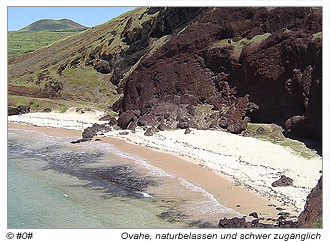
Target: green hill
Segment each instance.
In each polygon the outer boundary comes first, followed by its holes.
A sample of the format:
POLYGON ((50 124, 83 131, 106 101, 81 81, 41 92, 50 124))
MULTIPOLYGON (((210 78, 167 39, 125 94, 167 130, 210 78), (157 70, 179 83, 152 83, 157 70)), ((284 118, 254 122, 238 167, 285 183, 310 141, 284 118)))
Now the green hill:
POLYGON ((79 32, 87 29, 87 27, 68 19, 55 20, 51 19, 43 19, 35 22, 19 30, 20 32, 29 31, 44 31, 63 32, 79 32))

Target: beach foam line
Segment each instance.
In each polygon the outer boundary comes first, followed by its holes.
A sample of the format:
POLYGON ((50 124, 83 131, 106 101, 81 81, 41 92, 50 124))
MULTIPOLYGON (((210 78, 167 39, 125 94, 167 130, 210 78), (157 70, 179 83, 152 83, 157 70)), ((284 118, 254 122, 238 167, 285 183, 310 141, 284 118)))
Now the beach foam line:
MULTIPOLYGON (((197 209, 204 214, 210 213, 210 212, 222 214, 229 214, 233 216, 243 217, 244 215, 234 210, 219 203, 213 195, 202 188, 186 180, 171 173, 164 171, 164 170, 153 165, 147 160, 137 155, 123 151, 117 148, 113 145, 108 143, 98 142, 91 142, 93 143, 82 144, 95 149, 98 149, 104 152, 110 152, 110 153, 125 159, 129 159, 133 161, 136 165, 149 171, 148 175, 158 178, 164 177, 168 177, 176 180, 182 185, 188 189, 192 191, 197 192, 208 200, 202 202, 205 203, 197 209)), ((142 192, 143 197, 153 198, 151 195, 142 192)))

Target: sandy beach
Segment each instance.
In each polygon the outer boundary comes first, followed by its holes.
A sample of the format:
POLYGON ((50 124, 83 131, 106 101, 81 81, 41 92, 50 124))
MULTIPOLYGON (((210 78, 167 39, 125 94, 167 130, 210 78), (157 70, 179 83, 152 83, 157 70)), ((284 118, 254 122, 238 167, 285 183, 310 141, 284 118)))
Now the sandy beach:
MULTIPOLYGON (((322 157, 316 157, 309 159, 299 156, 289 149, 278 145, 248 137, 243 137, 220 131, 194 130, 189 134, 184 134, 184 130, 164 131, 159 132, 152 136, 144 136, 142 128, 133 133, 121 135, 119 130, 114 130, 98 137, 101 141, 110 143, 122 150, 139 156, 147 160, 153 165, 158 167, 169 173, 182 178, 204 189, 213 195, 219 203, 245 215, 255 212, 262 218, 277 218, 280 211, 275 208, 279 207, 284 209, 295 217, 303 210, 306 197, 314 186, 321 175, 319 171, 322 170, 322 157), (286 175, 293 179, 293 186, 285 187, 272 187, 271 183, 278 179, 281 175, 286 175)), ((87 114, 75 114, 69 111, 69 115, 62 114, 58 116, 47 113, 48 117, 41 113, 15 116, 9 116, 8 128, 16 129, 29 129, 38 130, 53 136, 79 136, 84 126, 97 121, 101 113, 87 114), (79 126, 80 122, 84 122, 83 126, 79 126)))

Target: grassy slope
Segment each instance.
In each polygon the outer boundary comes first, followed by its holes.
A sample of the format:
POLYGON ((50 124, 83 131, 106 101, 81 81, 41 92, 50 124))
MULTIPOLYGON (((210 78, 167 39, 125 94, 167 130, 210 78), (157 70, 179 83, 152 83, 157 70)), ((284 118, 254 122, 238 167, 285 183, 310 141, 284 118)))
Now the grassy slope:
POLYGON ((8 59, 14 56, 21 55, 28 53, 49 45, 53 43, 63 39, 77 33, 75 32, 60 32, 38 31, 28 32, 12 31, 8 31, 8 59))
POLYGON ((311 149, 307 148, 305 144, 301 142, 287 138, 283 135, 283 129, 279 126, 275 124, 266 124, 248 123, 247 131, 248 130, 254 132, 254 133, 253 137, 261 140, 266 141, 286 147, 290 148, 294 151, 293 152, 305 158, 310 159, 318 156, 316 151, 311 149), (256 132, 258 128, 262 127, 265 132, 259 134, 256 132))
POLYGON ((9 81, 9 94, 10 92, 10 86, 17 86, 23 90, 28 87, 36 92, 44 88, 48 81, 55 81, 63 84, 63 88, 60 99, 53 100, 51 99, 39 98, 29 95, 22 97, 15 95, 9 95, 9 106, 16 106, 23 102, 27 105, 33 99, 43 103, 39 104, 35 107, 32 106, 32 111, 41 111, 46 108, 57 109, 57 103, 61 100, 61 104, 69 106, 79 104, 92 106, 101 109, 105 109, 120 97, 115 88, 109 81, 112 74, 100 74, 91 66, 87 66, 83 63, 73 67, 72 65, 76 60, 83 61, 91 53, 102 53, 108 55, 117 54, 129 47, 122 40, 121 34, 130 18, 134 18, 132 28, 136 27, 134 20, 138 22, 141 15, 147 8, 138 8, 105 23, 94 27, 82 32, 27 54, 9 59, 8 77, 9 81), (65 70, 59 75, 58 71, 62 66, 66 66, 65 70), (39 75, 46 76, 40 80, 39 75))

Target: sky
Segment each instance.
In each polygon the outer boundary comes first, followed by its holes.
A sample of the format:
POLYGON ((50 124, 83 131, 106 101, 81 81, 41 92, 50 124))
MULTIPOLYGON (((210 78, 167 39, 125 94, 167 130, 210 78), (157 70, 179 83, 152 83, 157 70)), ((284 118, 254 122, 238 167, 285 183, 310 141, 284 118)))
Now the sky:
POLYGON ((43 19, 51 19, 58 20, 66 18, 70 19, 87 27, 90 27, 104 23, 113 18, 118 16, 123 13, 134 9, 134 7, 8 7, 8 31, 18 30, 38 20, 43 19))

